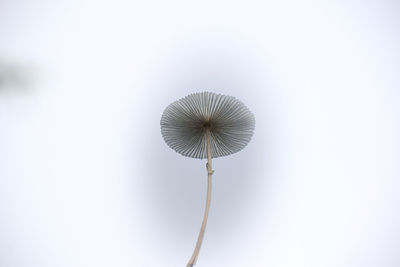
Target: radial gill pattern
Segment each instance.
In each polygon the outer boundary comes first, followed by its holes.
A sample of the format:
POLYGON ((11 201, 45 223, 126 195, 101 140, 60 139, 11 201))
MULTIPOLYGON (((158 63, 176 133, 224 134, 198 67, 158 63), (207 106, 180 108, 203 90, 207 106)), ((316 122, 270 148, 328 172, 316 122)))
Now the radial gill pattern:
POLYGON ((201 92, 189 95, 170 104, 165 110, 160 121, 161 129, 161 133, 167 145, 182 155, 194 158, 207 158, 206 147, 206 131, 209 131, 210 135, 211 154, 213 158, 230 155, 239 151, 245 147, 251 139, 255 126, 255 121, 254 116, 248 108, 241 102, 233 97, 209 92, 201 92))

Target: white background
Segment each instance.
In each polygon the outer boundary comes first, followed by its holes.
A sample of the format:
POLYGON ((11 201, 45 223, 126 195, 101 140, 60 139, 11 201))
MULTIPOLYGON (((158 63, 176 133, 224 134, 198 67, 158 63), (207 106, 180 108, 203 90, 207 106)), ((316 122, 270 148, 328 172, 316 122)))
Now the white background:
POLYGON ((183 157, 167 147, 160 135, 159 122, 164 107, 189 93, 205 90, 236 96, 252 110, 256 118, 256 132, 250 144, 242 151, 229 157, 216 159, 212 205, 205 238, 197 266, 339 267, 400 267, 400 140, 400 75, 399 4, 395 1, 136 1, 3 1, 0 7, 0 267, 105 266, 185 266, 193 250, 203 214, 206 186, 205 161, 183 157))

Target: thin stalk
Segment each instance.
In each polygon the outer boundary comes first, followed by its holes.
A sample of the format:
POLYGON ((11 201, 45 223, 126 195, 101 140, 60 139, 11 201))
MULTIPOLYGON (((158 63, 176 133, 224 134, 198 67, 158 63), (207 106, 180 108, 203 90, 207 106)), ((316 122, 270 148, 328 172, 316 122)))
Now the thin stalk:
POLYGON ((207 161, 208 185, 207 192, 206 205, 204 215, 200 231, 194 252, 187 265, 187 267, 193 267, 196 263, 199 253, 204 236, 208 217, 210 205, 211 198, 212 180, 212 176, 213 172, 212 167, 212 162, 210 144, 210 133, 208 129, 206 129, 206 145, 207 157, 207 161))

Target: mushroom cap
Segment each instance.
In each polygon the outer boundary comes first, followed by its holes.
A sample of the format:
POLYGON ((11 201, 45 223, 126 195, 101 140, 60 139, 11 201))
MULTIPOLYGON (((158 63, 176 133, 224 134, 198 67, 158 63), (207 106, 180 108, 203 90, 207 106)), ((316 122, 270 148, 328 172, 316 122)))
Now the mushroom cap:
POLYGON ((185 156, 200 159, 207 158, 206 143, 206 131, 209 130, 210 134, 210 145, 212 158, 226 156, 237 152, 244 148, 250 141, 255 129, 255 120, 254 116, 251 112, 242 102, 231 96, 223 95, 210 92, 200 92, 191 94, 170 104, 163 112, 160 123, 161 127, 161 133, 167 145, 177 152, 185 156))

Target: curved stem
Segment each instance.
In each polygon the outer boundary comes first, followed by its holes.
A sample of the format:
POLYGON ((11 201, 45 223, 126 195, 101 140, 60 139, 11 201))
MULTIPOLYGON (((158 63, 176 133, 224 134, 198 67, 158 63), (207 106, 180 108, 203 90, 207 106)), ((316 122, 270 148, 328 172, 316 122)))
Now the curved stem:
POLYGON ((207 160, 207 164, 208 182, 207 195, 205 211, 200 231, 196 245, 192 256, 187 265, 187 267, 193 267, 196 263, 201 246, 204 236, 207 222, 210 205, 211 198, 212 180, 212 176, 213 172, 212 167, 212 162, 210 144, 210 136, 209 130, 206 130, 206 142, 207 160))

